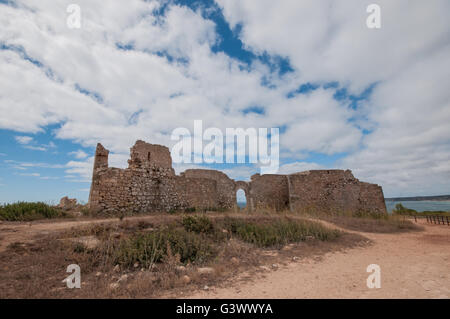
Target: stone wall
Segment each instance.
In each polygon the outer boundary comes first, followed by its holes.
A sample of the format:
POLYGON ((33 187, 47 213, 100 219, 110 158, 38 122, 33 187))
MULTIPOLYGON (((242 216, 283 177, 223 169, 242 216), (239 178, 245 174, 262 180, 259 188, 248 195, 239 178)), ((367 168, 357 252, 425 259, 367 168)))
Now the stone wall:
POLYGON ((97 145, 89 202, 90 210, 110 213, 145 212, 181 210, 194 208, 199 209, 230 209, 236 207, 236 190, 243 189, 247 198, 247 205, 250 210, 267 207, 279 210, 289 209, 294 210, 316 209, 329 212, 338 210, 349 211, 362 211, 380 213, 386 212, 382 190, 378 185, 361 182, 353 176, 350 170, 317 170, 285 175, 253 175, 250 182, 234 181, 222 172, 214 170, 190 169, 177 176, 174 171, 169 149, 165 146, 149 144, 138 140, 130 150, 131 156, 127 169, 111 168, 107 165, 109 152, 101 144, 97 145))
POLYGON ((274 175, 270 174, 264 175, 254 174, 251 178, 249 185, 250 200, 254 209, 259 208, 270 208, 278 210, 281 210, 289 208, 289 193, 287 179, 287 175, 274 175))
POLYGON ((129 165, 129 168, 152 167, 156 167, 166 169, 172 173, 172 175, 175 175, 174 171, 172 167, 172 161, 170 152, 168 148, 164 146, 151 144, 138 140, 135 144, 130 150, 131 159, 128 161, 129 165))
POLYGON ((181 172, 181 176, 188 178, 191 180, 200 178, 215 181, 217 194, 216 197, 217 202, 211 207, 223 208, 226 209, 232 208, 236 205, 236 200, 235 181, 231 179, 224 173, 216 170, 196 169, 189 169, 182 173, 181 172))
POLYGON ((337 211, 347 211, 356 212, 363 211, 377 213, 385 213, 386 209, 382 189, 380 186, 361 182, 353 176, 350 170, 314 170, 288 175, 288 179, 290 194, 290 209, 295 210, 318 210, 326 212, 337 211))

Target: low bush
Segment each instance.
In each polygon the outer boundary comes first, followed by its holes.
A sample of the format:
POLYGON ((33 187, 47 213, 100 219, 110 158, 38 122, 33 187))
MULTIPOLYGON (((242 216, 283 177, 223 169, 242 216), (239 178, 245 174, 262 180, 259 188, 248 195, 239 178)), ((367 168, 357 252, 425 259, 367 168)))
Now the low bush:
POLYGON ((231 233, 236 235, 241 240, 254 244, 259 247, 281 246, 290 243, 304 241, 310 238, 318 239, 323 241, 332 240, 336 238, 340 235, 339 231, 326 228, 318 223, 304 220, 296 220, 288 218, 280 218, 268 220, 248 220, 228 217, 225 221, 225 226, 231 233))
POLYGON ((391 233, 422 230, 423 228, 406 219, 402 216, 384 214, 380 214, 380 216, 366 216, 362 217, 360 216, 341 216, 337 215, 326 217, 321 217, 324 219, 332 222, 341 227, 352 230, 376 233, 391 233))
POLYGON ((178 256, 181 263, 202 263, 214 256, 214 249, 212 243, 206 236, 185 230, 186 229, 170 225, 169 227, 161 229, 148 233, 142 233, 120 241, 117 248, 113 252, 115 262, 127 266, 131 266, 136 262, 147 268, 154 263, 159 262, 171 254, 178 256))
POLYGON ((211 218, 204 215, 190 215, 150 231, 145 227, 134 227, 134 232, 123 233, 120 237, 107 235, 108 232, 118 232, 108 226, 102 225, 88 229, 89 233, 82 231, 81 235, 93 235, 102 240, 102 244, 93 252, 100 263, 112 265, 119 264, 124 267, 132 268, 136 262, 142 267, 148 268, 157 263, 162 263, 166 266, 169 259, 172 264, 182 263, 203 264, 218 257, 232 236, 244 242, 260 247, 280 247, 289 243, 304 241, 310 239, 315 239, 325 241, 332 240, 340 236, 341 231, 329 229, 316 222, 284 217, 241 218, 237 217, 211 218))
POLYGON ((394 215, 411 216, 450 216, 450 212, 442 211, 428 211, 418 212, 415 210, 404 207, 401 203, 397 203, 393 212, 394 215))
POLYGON ((411 209, 404 207, 401 203, 397 203, 399 204, 396 204, 395 209, 392 211, 394 215, 405 215, 412 216, 417 214, 417 211, 413 209, 411 209))
POLYGON ((297 212, 298 215, 330 222, 336 225, 346 229, 365 232, 380 233, 391 233, 411 231, 418 231, 423 230, 423 227, 417 225, 404 217, 397 214, 377 213, 361 211, 357 212, 344 211, 324 212, 313 210, 304 212, 306 211, 297 212))
POLYGON ((212 233, 214 230, 213 224, 211 220, 207 217, 205 216, 185 216, 182 220, 182 224, 185 230, 188 231, 198 233, 212 233))
POLYGON ((11 204, 5 204, 0 206, 0 219, 4 220, 13 221, 28 221, 40 219, 62 217, 67 216, 64 212, 56 208, 42 202, 18 202, 11 204))

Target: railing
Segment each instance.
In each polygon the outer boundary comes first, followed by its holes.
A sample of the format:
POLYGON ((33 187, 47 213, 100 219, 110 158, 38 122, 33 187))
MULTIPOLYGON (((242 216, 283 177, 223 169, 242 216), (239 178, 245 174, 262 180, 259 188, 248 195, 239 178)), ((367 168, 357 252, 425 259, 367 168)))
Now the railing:
MULTIPOLYGON (((439 224, 446 225, 450 226, 450 218, 447 216, 442 216, 432 215, 428 216, 428 215, 426 216, 421 218, 426 218, 427 222, 428 223, 435 224, 439 224)), ((415 221, 417 222, 417 216, 414 216, 415 221)))

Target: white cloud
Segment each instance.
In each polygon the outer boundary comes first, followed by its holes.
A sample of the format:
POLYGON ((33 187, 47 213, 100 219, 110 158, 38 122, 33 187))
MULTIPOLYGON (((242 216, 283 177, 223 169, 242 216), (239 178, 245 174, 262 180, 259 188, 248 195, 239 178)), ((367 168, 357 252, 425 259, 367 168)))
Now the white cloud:
MULTIPOLYGON (((65 166, 66 179, 73 182, 91 182, 94 159, 94 156, 88 158, 83 161, 69 161, 65 166)), ((128 165, 127 160, 128 162, 129 155, 127 154, 109 153, 109 167, 126 168, 128 165)))
POLYGON ((342 160, 342 165, 354 168, 362 178, 368 179, 382 184, 386 193, 403 195, 418 194, 445 194, 449 191, 450 171, 450 104, 447 85, 450 80, 450 76, 447 71, 450 67, 450 60, 439 55, 450 54, 448 48, 446 54, 442 51, 425 58, 388 82, 380 84, 376 89, 370 105, 370 115, 378 124, 377 129, 365 139, 363 149, 342 160))
POLYGON ((50 148, 56 148, 57 147, 55 143, 52 141, 51 141, 46 145, 44 145, 45 147, 50 148))
POLYGON ((12 168, 16 170, 22 170, 20 171, 26 170, 30 168, 44 168, 59 169, 66 168, 66 165, 60 164, 54 164, 38 162, 24 162, 12 160, 4 160, 5 164, 6 163, 12 168))
POLYGON ((29 145, 32 143, 37 144, 34 141, 33 137, 27 136, 15 136, 15 140, 20 144, 26 149, 34 150, 39 151, 46 151, 50 148, 56 148, 56 146, 52 140, 49 144, 39 145, 29 145))
MULTIPOLYGON (((191 127, 194 119, 203 119, 205 125, 218 127, 268 127, 284 125, 289 120, 294 126, 297 120, 306 120, 299 111, 296 116, 276 115, 282 108, 297 107, 304 110, 303 103, 311 105, 318 102, 309 102, 309 96, 297 101, 287 101, 284 95, 296 85, 290 82, 279 82, 279 88, 271 90, 261 84, 262 77, 273 77, 266 66, 255 63, 252 70, 241 69, 241 64, 222 53, 212 54, 211 45, 218 41, 214 24, 185 7, 171 6, 165 17, 157 17, 147 14, 157 6, 156 1, 144 4, 140 1, 131 1, 122 16, 118 18, 113 8, 98 14, 98 3, 92 1, 79 3, 83 7, 84 23, 80 32, 70 31, 60 20, 61 5, 56 6, 48 1, 26 3, 35 9, 35 14, 26 13, 20 10, 7 7, 4 18, 11 22, 4 33, 12 35, 3 39, 10 45, 23 46, 29 55, 51 69, 58 81, 45 76, 46 69, 39 68, 12 51, 2 51, 5 83, 3 96, 8 97, 1 105, 8 109, 10 116, 0 121, 0 126, 25 131, 39 131, 41 127, 58 122, 64 123, 56 133, 58 138, 71 139, 81 143, 85 146, 93 146, 99 141, 114 152, 124 153, 139 138, 155 143, 171 144, 169 137, 172 130, 178 126, 191 127), (254 105, 260 105, 266 108, 268 116, 244 115, 241 111, 254 105), (75 85, 97 93, 102 97, 102 103, 74 90, 75 85), (152 53, 165 52, 175 58, 186 59, 188 63, 175 63, 152 53), (137 51, 117 50, 116 43, 126 44, 132 43, 137 51), (26 79, 19 88, 11 84, 18 82, 11 78, 11 74, 19 74, 26 79), (46 44, 49 54, 43 52, 42 43, 46 44), (28 90, 31 94, 23 96, 22 90, 28 90), (68 47, 60 44, 65 41, 69 41, 68 47)), ((336 134, 349 142, 358 139, 359 134, 347 121, 351 111, 333 121, 335 130, 323 131, 321 135, 329 141, 336 134)), ((325 103, 319 112, 308 112, 308 116, 322 126, 329 126, 329 120, 322 121, 321 114, 328 111, 325 103)), ((316 146, 312 142, 307 147, 315 150, 332 149, 327 141, 316 146)), ((344 142, 338 149, 348 148, 348 142, 344 142)), ((329 107, 336 108, 336 102, 329 107)), ((292 147, 290 142, 285 148, 292 147)), ((311 99, 318 99, 315 94, 311 99)))
MULTIPOLYGON (((105 7, 102 1, 82 0, 78 2, 82 9, 82 29, 69 29, 66 25, 66 8, 70 1, 22 0, 17 7, 0 5, 0 42, 9 49, 0 51, 0 127, 30 134, 42 131, 47 125, 59 123, 55 138, 71 140, 85 147, 94 147, 98 141, 111 151, 111 166, 125 167, 130 146, 138 139, 171 146, 170 135, 175 127, 186 127, 192 130, 193 120, 202 119, 205 127, 217 127, 225 131, 225 127, 283 127, 287 129, 280 137, 282 158, 299 159, 309 152, 326 154, 347 153, 339 165, 354 170, 358 177, 381 183, 391 195, 401 188, 405 193, 450 191, 448 158, 449 146, 449 94, 446 85, 449 81, 449 38, 448 1, 379 1, 382 11, 382 29, 370 30, 365 27, 367 1, 321 1, 217 0, 232 28, 242 24, 240 37, 245 47, 257 54, 266 53, 288 58, 295 71, 280 77, 259 61, 249 67, 221 52, 214 53, 210 48, 220 40, 213 22, 185 7, 169 5, 165 16, 152 15, 161 2, 131 0, 125 5, 120 1, 112 1, 105 7), (361 101, 356 109, 348 108, 348 101, 338 102, 333 98, 334 90, 321 89, 287 99, 285 95, 307 82, 327 83, 336 81, 349 89, 349 94, 358 94, 370 84, 377 83, 369 101, 361 101), (242 113, 252 105, 264 108, 266 114, 242 113), (264 85, 262 79, 270 79, 275 85, 272 89, 264 85), (364 135, 362 129, 372 130, 372 134, 364 135)), ((69 180, 91 181, 93 158, 78 151, 73 154, 78 161, 71 161, 64 166, 68 175, 80 176, 69 180)), ((238 178, 251 175, 255 167, 248 166, 225 171, 238 178)), ((302 169, 316 163, 300 162, 282 165, 283 170, 302 169)), ((30 140, 22 144, 31 149, 48 150, 56 145, 37 145, 30 140)))
POLYGON ((15 136, 15 139, 18 143, 23 145, 28 144, 33 141, 33 138, 29 136, 15 136))
POLYGON ((69 178, 70 181, 79 182, 90 182, 92 177, 93 162, 93 158, 94 157, 90 158, 84 162, 76 161, 69 161, 66 165, 67 169, 64 172, 70 176, 79 176, 79 178, 69 178))
POLYGON ((270 110, 269 116, 282 122, 288 127, 281 141, 283 146, 291 151, 311 151, 329 154, 348 151, 352 150, 358 147, 362 134, 360 130, 347 121, 355 114, 333 98, 333 91, 329 90, 319 89, 307 95, 299 95, 296 97, 285 101, 276 108, 270 110))
POLYGON ((43 176, 39 173, 21 173, 20 176, 33 177, 37 177, 42 180, 56 180, 60 178, 56 176, 43 176))
POLYGON ((257 52, 267 52, 287 57, 308 81, 326 81, 333 80, 348 83, 356 89, 360 89, 375 81, 383 81, 397 74, 419 59, 445 43, 445 37, 448 33, 449 23, 446 14, 450 6, 447 0, 434 0, 430 2, 400 0, 396 1, 382 0, 376 2, 381 6, 382 24, 381 29, 368 29, 366 25, 367 14, 366 9, 372 1, 351 0, 345 1, 321 0, 283 1, 257 0, 242 1, 236 0, 215 0, 224 10, 224 15, 232 27, 241 24, 242 28, 240 36, 246 46, 257 52))
MULTIPOLYGON (((293 149, 313 146, 321 152, 326 153, 345 150, 350 153, 337 164, 343 168, 351 168, 358 178, 382 184, 387 195, 441 194, 450 192, 450 95, 447 84, 450 80, 450 46, 449 39, 450 21, 447 16, 450 6, 449 1, 377 1, 381 8, 382 22, 381 30, 369 30, 365 25, 367 14, 365 10, 370 1, 281 1, 257 0, 251 1, 217 0, 231 26, 242 25, 240 37, 246 47, 257 52, 267 52, 286 57, 306 81, 323 83, 337 81, 349 88, 350 93, 357 94, 373 83, 377 83, 369 101, 363 101, 354 112, 349 111, 357 126, 371 130, 371 134, 363 136, 358 132, 339 138, 344 130, 333 131, 340 122, 333 123, 333 117, 345 116, 345 111, 339 110, 330 114, 332 107, 324 111, 319 123, 314 118, 287 131, 288 142, 293 149), (328 139, 320 134, 328 131, 337 137, 328 139)), ((318 104, 314 109, 321 109, 318 104)))
POLYGON ((260 168, 255 165, 245 165, 239 166, 237 165, 233 167, 228 169, 219 169, 223 172, 230 178, 236 180, 250 181, 251 176, 257 173, 260 173, 260 168))
POLYGON ((56 176, 55 176, 41 176, 40 179, 45 180, 56 180, 60 178, 56 176))
POLYGON ((88 157, 88 154, 86 153, 82 150, 76 150, 78 151, 70 152, 69 155, 73 155, 74 157, 78 159, 82 159, 88 157))
POLYGON ((22 176, 29 176, 36 177, 40 177, 40 174, 38 173, 25 173, 21 174, 18 175, 22 176))
POLYGON ((289 174, 310 170, 326 169, 323 166, 313 162, 295 162, 286 164, 280 166, 278 173, 281 174, 289 174))
POLYGON ((19 165, 12 165, 14 166, 10 166, 13 168, 19 170, 27 170, 27 168, 19 165))
POLYGON ((24 148, 32 150, 41 151, 47 151, 47 148, 42 146, 37 146, 27 145, 25 146, 24 147, 24 148))

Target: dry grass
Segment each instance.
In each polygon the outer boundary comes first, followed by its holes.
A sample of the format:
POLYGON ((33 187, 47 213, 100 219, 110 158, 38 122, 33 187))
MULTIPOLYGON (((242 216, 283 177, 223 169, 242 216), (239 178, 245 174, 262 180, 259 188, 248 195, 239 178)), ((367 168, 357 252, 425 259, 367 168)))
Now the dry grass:
POLYGON ((16 243, 0 254, 0 298, 141 298, 156 297, 166 294, 184 293, 208 285, 219 285, 230 280, 243 271, 258 271, 258 265, 291 261, 293 256, 305 257, 368 242, 364 238, 332 230, 309 221, 290 220, 285 217, 266 214, 260 217, 231 214, 227 216, 223 214, 203 215, 187 215, 155 216, 151 223, 143 221, 118 221, 72 229, 58 234, 47 235, 30 244, 16 243), (70 274, 65 273, 68 264, 80 264, 82 275, 82 289, 68 289, 61 281, 70 274), (68 239, 81 236, 92 236, 101 242, 96 248, 89 249, 68 239), (213 272, 205 274, 198 273, 198 267, 211 267, 213 272))
POLYGON ((325 241, 330 241, 335 239, 341 235, 341 232, 327 228, 318 223, 305 220, 298 220, 283 216, 284 217, 258 217, 249 219, 235 218, 226 218, 224 221, 224 227, 233 234, 243 241, 251 243, 259 247, 270 247, 274 246, 281 247, 289 243, 305 241, 309 238, 325 241))
POLYGON ((419 231, 423 230, 423 227, 419 226, 408 220, 402 217, 393 216, 386 219, 359 218, 343 216, 333 216, 325 219, 341 227, 346 229, 366 232, 377 233, 394 233, 414 231, 419 231))
POLYGON ((330 222, 342 228, 355 231, 374 233, 397 233, 413 231, 422 231, 423 227, 419 226, 404 216, 385 214, 354 213, 346 212, 335 212, 331 214, 312 211, 308 211, 306 212, 295 212, 295 216, 300 216, 322 220, 330 222))

